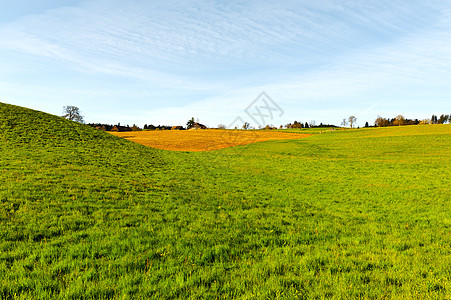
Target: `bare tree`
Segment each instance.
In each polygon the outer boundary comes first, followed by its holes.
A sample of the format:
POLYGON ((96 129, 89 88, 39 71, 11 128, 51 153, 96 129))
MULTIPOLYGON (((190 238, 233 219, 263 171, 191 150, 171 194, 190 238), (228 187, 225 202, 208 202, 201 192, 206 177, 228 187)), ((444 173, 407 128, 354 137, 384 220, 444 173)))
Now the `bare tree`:
POLYGON ((344 118, 341 124, 344 128, 345 127, 347 126, 347 120, 345 119, 344 118))
POLYGON ((397 126, 401 126, 406 124, 406 120, 405 120, 404 116, 400 115, 398 115, 393 122, 393 125, 397 126))
POLYGON ((419 124, 420 125, 422 125, 431 124, 431 120, 429 119, 422 119, 419 124))
POLYGON ((315 120, 311 120, 309 124, 310 126, 310 128, 312 128, 316 126, 316 121, 315 120))
POLYGON ((351 128, 353 128, 353 125, 356 123, 357 119, 355 116, 350 116, 348 119, 348 121, 350 125, 351 128))
POLYGON ((68 106, 64 106, 63 109, 63 117, 69 120, 74 121, 81 123, 84 123, 83 117, 80 112, 79 108, 75 106, 70 106, 70 105, 68 106))

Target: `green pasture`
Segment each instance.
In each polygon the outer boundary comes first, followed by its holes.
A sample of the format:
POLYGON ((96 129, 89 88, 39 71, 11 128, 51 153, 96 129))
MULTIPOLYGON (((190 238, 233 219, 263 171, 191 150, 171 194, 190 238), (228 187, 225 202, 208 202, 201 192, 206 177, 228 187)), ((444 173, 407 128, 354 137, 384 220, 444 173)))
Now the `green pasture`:
MULTIPOLYGON (((91 128, 40 112, 0 103, 0 299, 146 299, 150 298, 213 299, 231 298, 278 299, 451 299, 451 125, 435 125, 312 131, 313 135, 305 139, 272 141, 208 152, 171 152, 144 147, 91 128)), ((306 130, 293 129, 289 132, 307 133, 306 130)))

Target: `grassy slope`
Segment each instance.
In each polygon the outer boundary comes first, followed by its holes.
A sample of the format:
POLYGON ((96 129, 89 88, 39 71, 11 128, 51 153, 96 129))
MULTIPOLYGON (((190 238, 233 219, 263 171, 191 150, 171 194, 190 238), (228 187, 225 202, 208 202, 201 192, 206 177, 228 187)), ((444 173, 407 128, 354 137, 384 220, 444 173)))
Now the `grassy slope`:
POLYGON ((328 132, 300 140, 267 142, 205 153, 187 153, 159 151, 130 143, 60 118, 0 103, 0 179, 3 183, 0 188, 0 296, 5 297, 17 294, 24 298, 69 297, 201 297, 230 296, 291 297, 434 298, 451 297, 450 219, 451 126, 425 126, 328 132))
POLYGON ((167 173, 170 169, 161 158, 158 151, 143 147, 64 119, 38 112, 0 103, 0 183, 0 220, 1 224, 0 237, 0 297, 22 293, 25 298, 45 297, 49 294, 78 295, 113 295, 114 291, 130 285, 125 275, 130 268, 134 269, 134 255, 141 253, 146 244, 152 244, 154 238, 148 234, 152 229, 151 223, 159 224, 159 217, 139 207, 142 202, 145 208, 155 209, 167 198, 171 184, 167 173), (91 280, 104 283, 96 287, 90 284, 91 280), (138 226, 145 220, 146 227, 138 226))

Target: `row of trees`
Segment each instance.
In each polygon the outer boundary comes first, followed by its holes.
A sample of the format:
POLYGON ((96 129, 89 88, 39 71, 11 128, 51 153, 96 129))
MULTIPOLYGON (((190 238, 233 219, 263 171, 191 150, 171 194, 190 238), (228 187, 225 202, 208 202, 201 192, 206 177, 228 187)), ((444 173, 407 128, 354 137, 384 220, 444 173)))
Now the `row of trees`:
MULTIPOLYGON (((402 115, 399 115, 394 118, 388 119, 390 118, 385 118, 378 116, 373 125, 377 127, 398 126, 410 125, 429 124, 442 124, 451 123, 451 116, 443 114, 439 117, 435 115, 432 115, 431 119, 425 119, 421 120, 417 119, 410 119, 406 118, 402 115)), ((341 127, 345 127, 349 125, 352 128, 356 125, 357 119, 354 115, 342 120, 341 127)), ((370 127, 369 122, 365 122, 365 127, 370 127)))
POLYGON ((451 116, 443 114, 439 117, 435 116, 437 115, 432 115, 431 119, 421 119, 423 120, 415 119, 406 119, 403 115, 399 115, 394 118, 389 119, 379 116, 375 121, 375 126, 380 127, 394 126, 413 125, 436 124, 445 124, 451 122, 451 116))
POLYGON ((134 126, 128 126, 130 125, 123 126, 119 123, 116 125, 107 124, 97 123, 89 123, 86 125, 105 131, 141 131, 142 129, 134 124, 132 125, 134 126))
MULTIPOLYGON (((303 122, 294 121, 293 123, 289 123, 285 125, 285 128, 310 128, 327 127, 338 127, 334 125, 320 123, 319 125, 316 125, 316 121, 315 120, 311 120, 313 121, 303 123, 303 122)), ((279 127, 282 128, 282 127, 283 126, 279 127)))
MULTIPOLYGON (((185 129, 181 126, 177 126, 157 125, 157 126, 145 124, 142 129, 134 124, 130 127, 129 125, 123 126, 119 123, 116 125, 96 123, 90 123, 86 124, 92 127, 106 131, 114 130, 114 128, 120 129, 122 131, 139 131, 143 129, 148 130, 169 130, 175 127, 178 129, 185 129)), ((84 123, 84 119, 81 113, 79 108, 75 106, 68 105, 63 107, 63 113, 62 117, 75 122, 84 123)), ((194 121, 194 117, 188 121, 187 125, 187 129, 197 126, 202 128, 206 126, 194 121)))
POLYGON ((143 127, 144 130, 169 130, 174 126, 162 125, 156 125, 156 126, 152 124, 148 125, 146 123, 143 127))

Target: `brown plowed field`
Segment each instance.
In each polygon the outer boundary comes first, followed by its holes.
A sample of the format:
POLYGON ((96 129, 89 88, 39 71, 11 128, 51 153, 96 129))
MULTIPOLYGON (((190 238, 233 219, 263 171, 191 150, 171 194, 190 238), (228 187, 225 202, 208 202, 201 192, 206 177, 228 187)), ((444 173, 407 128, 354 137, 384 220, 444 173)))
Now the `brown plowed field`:
POLYGON ((168 130, 146 131, 120 132, 109 132, 112 134, 143 145, 159 149, 181 151, 210 151, 240 145, 244 145, 252 143, 271 140, 298 139, 310 136, 309 134, 286 133, 274 131, 230 130, 210 130, 168 130))

